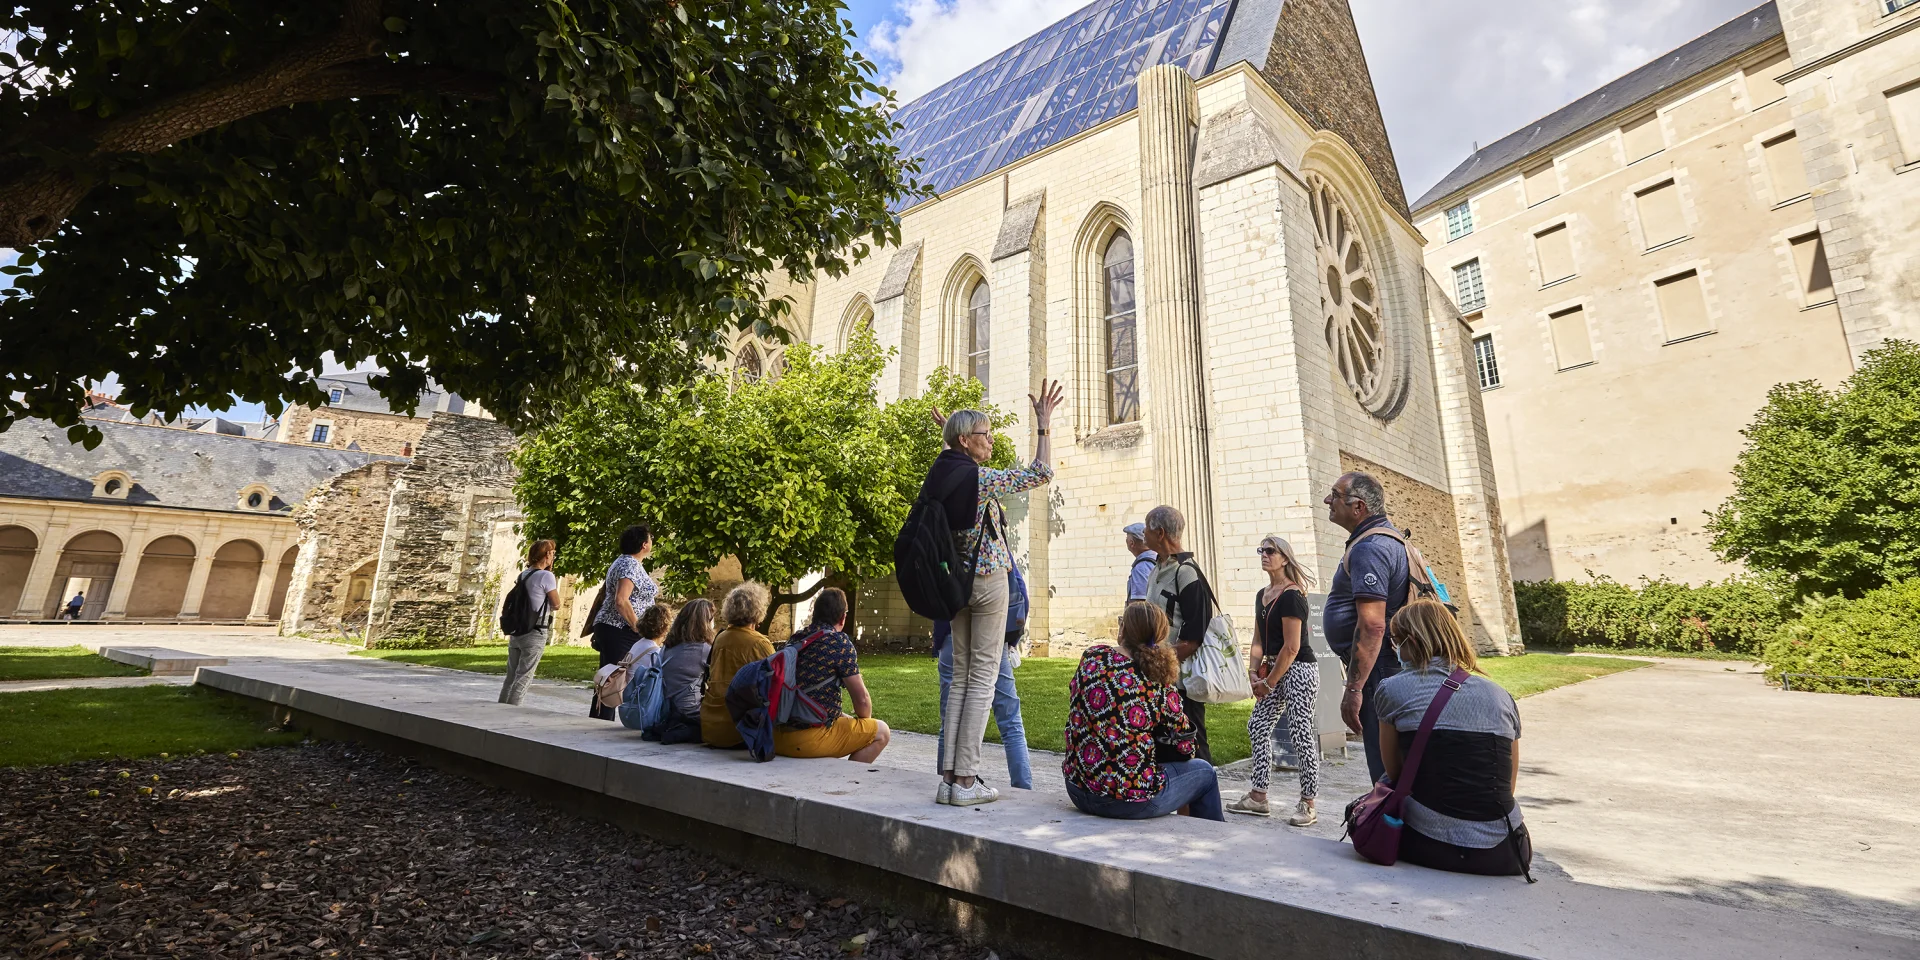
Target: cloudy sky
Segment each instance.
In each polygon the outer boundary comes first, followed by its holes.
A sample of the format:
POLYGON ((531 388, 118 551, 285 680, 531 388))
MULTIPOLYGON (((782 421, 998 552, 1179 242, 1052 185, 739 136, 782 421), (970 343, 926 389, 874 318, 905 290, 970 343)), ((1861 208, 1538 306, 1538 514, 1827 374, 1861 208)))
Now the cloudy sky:
MULTIPOLYGON (((1486 144, 1759 4, 1755 0, 1351 0, 1409 198, 1417 197, 1471 153, 1475 142, 1486 144)), ((862 46, 905 102, 1085 4, 1089 0, 850 0, 849 15, 862 46)))

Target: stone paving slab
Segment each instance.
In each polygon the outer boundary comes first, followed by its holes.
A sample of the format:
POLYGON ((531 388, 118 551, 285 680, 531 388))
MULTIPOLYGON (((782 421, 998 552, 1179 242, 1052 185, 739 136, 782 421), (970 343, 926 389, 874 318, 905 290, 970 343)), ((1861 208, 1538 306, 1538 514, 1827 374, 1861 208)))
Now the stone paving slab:
POLYGON ((138 646, 103 646, 97 651, 99 656, 112 661, 145 669, 155 676, 188 676, 201 666, 221 666, 228 662, 227 658, 212 656, 164 647, 138 646))
POLYGON ((539 706, 513 708, 492 702, 499 679, 367 661, 321 660, 300 663, 252 661, 201 670, 201 683, 775 840, 1202 956, 1226 958, 1267 955, 1283 942, 1294 955, 1364 958, 1519 957, 1583 960, 1615 957, 1764 960, 1833 956, 1912 959, 1915 941, 1805 921, 1787 913, 1744 910, 1545 877, 1539 884, 1368 864, 1332 840, 1238 822, 1223 825, 1177 817, 1135 824, 1087 817, 1052 793, 1008 791, 1001 803, 968 809, 934 805, 932 772, 824 760, 751 763, 741 753, 647 743, 616 725, 539 706))
POLYGON ((194 683, 191 675, 73 678, 0 682, 0 694, 70 689, 109 689, 164 685, 185 686, 194 683))

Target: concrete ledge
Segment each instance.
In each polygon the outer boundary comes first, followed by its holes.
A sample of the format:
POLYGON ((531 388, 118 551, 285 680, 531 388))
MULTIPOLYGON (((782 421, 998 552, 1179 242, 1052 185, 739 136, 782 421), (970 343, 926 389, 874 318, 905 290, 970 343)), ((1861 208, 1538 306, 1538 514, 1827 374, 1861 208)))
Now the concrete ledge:
MULTIPOLYGON (((1135 823, 1088 818, 1057 797, 1014 791, 987 807, 952 808, 933 805, 934 775, 826 760, 753 763, 738 752, 646 743, 614 724, 532 708, 493 704, 497 678, 461 678, 381 662, 258 663, 201 669, 200 684, 529 779, 613 807, 637 805, 676 825, 678 843, 753 845, 847 866, 850 876, 896 877, 902 890, 931 891, 972 909, 999 909, 1060 924, 1070 954, 1113 956, 1116 942, 1144 954, 1239 958, 1282 954, 1389 960, 1518 957, 1570 960, 1631 957, 1700 960, 1794 960, 1822 956, 1910 959, 1920 954, 1916 941, 1664 896, 1550 880, 1531 886, 1516 878, 1475 878, 1406 866, 1383 868, 1362 861, 1345 845, 1308 837, 1177 818, 1135 823)), ((814 882, 831 886, 841 877, 828 873, 814 882)))
POLYGON ((208 656, 162 647, 106 646, 99 649, 99 655, 109 660, 146 669, 155 676, 184 676, 193 674, 200 667, 224 666, 229 662, 226 658, 208 656))

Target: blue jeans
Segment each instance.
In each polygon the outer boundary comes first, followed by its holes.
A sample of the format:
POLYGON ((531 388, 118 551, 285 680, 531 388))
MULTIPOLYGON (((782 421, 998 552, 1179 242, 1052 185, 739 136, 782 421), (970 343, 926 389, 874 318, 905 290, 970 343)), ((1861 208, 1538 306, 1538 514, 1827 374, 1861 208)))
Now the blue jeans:
POLYGON ((1190 813, 1195 818, 1224 822, 1225 818, 1215 770, 1207 761, 1195 760, 1159 764, 1167 779, 1167 784, 1160 794, 1148 801, 1125 801, 1087 792, 1069 781, 1066 785, 1070 799, 1080 811, 1099 817, 1134 820, 1155 818, 1175 813, 1180 807, 1191 805, 1190 813))
MULTIPOLYGON (((1015 788, 1032 790, 1030 759, 1021 713, 1021 703, 1014 679, 1012 659, 1003 656, 991 704, 992 716, 999 731, 1007 761, 1009 782, 1015 788)), ((942 721, 944 726, 946 704, 952 679, 952 644, 948 643, 941 647, 938 657, 942 721)), ((936 771, 944 768, 944 737, 937 752, 936 771)))

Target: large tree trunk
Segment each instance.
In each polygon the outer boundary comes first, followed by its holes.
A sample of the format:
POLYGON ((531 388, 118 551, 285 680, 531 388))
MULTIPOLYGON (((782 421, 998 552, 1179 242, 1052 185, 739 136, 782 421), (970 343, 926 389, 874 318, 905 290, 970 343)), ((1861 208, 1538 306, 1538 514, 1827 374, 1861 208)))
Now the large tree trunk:
MULTIPOLYGON (((773 595, 769 603, 767 612, 759 626, 760 633, 765 634, 777 618, 777 613, 782 607, 799 603, 813 597, 828 585, 828 578, 823 577, 809 589, 801 593, 796 594, 782 593, 773 595)), ((795 624, 795 632, 798 632, 799 625, 795 624)))

